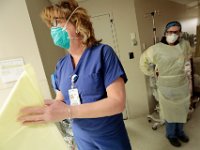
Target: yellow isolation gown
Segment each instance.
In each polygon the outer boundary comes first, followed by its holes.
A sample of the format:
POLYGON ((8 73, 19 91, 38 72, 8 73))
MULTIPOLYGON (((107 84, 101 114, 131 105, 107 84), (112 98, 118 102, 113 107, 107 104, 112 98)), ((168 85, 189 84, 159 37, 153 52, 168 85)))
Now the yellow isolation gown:
POLYGON ((47 124, 35 125, 23 125, 16 120, 19 115, 19 110, 24 107, 29 106, 36 106, 43 105, 43 98, 38 86, 35 75, 31 67, 27 66, 25 70, 13 88, 10 94, 3 105, 0 109, 0 150, 66 150, 67 148, 62 136, 57 128, 55 124, 51 123, 47 124))
POLYGON ((140 68, 144 74, 150 76, 154 76, 154 70, 152 64, 156 66, 156 70, 158 70, 159 74, 157 78, 157 87, 158 99, 161 111, 160 114, 163 119, 170 123, 174 122, 177 123, 185 123, 187 119, 187 115, 189 110, 190 101, 190 97, 189 84, 187 76, 184 70, 185 66, 185 62, 190 58, 191 54, 191 49, 188 41, 182 40, 180 43, 174 46, 167 45, 163 43, 158 43, 150 47, 141 55, 140 60, 140 68))

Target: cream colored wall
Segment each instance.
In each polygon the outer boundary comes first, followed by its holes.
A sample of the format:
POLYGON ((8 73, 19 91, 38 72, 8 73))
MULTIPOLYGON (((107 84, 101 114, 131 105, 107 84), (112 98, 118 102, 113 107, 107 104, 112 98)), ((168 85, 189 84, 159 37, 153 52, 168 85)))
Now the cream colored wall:
POLYGON ((195 7, 187 7, 185 10, 185 12, 181 14, 180 19, 180 21, 183 27, 183 31, 186 32, 187 32, 191 34, 196 34, 196 30, 197 30, 196 28, 198 24, 199 20, 199 15, 198 17, 199 13, 198 15, 199 8, 195 7))
POLYGON ((170 21, 176 20, 178 19, 179 20, 183 12, 184 14, 185 8, 185 7, 173 2, 171 2, 167 0, 133 0, 135 1, 136 11, 136 15, 138 23, 139 34, 140 34, 141 45, 146 45, 146 47, 150 47, 148 46, 153 45, 153 31, 152 20, 151 15, 146 15, 149 13, 153 12, 154 10, 158 10, 159 12, 158 16, 156 13, 155 17, 155 21, 157 36, 159 39, 160 40, 163 35, 165 25, 170 21))
POLYGON ((52 39, 50 35, 50 30, 42 20, 40 16, 40 14, 43 8, 50 5, 50 2, 47 0, 35 0, 37 1, 31 0, 26 0, 26 2, 30 18, 34 32, 39 51, 43 65, 45 73, 51 92, 54 98, 55 93, 51 85, 51 80, 50 76, 55 70, 55 66, 59 58, 63 57, 65 55, 65 51, 62 49, 54 45, 52 39))
MULTIPOLYGON (((132 0, 86 0, 88 1, 80 2, 80 5, 86 8, 91 16, 107 12, 111 12, 113 14, 114 22, 116 30, 119 49, 119 51, 120 59, 124 67, 128 77, 128 81, 126 85, 127 97, 127 106, 128 114, 129 118, 134 118, 140 116, 145 115, 148 113, 147 96, 145 84, 145 80, 143 75, 139 69, 138 65, 139 63, 139 58, 141 53, 141 49, 140 45, 135 46, 131 46, 130 35, 131 32, 135 32, 138 41, 139 43, 139 40, 137 24, 135 13, 135 9, 134 4, 132 0), (135 59, 129 59, 128 54, 130 52, 134 52, 135 59)), ((103 33, 103 28, 102 31, 103 33)))
MULTIPOLYGON (((200 8, 198 11, 198 21, 197 34, 197 45, 196 49, 195 56, 200 57, 200 8)), ((199 3, 200 5, 200 2, 199 3)))
MULTIPOLYGON (((29 63, 32 64, 36 71, 41 88, 43 93, 46 98, 48 98, 51 96, 49 90, 49 88, 42 63, 37 44, 33 30, 30 20, 26 5, 25 0, 1 0, 0 3, 0 16, 1 20, 0 27, 0 60, 10 59, 19 57, 23 57, 25 63, 29 63)), ((2 102, 7 97, 9 92, 10 92, 11 88, 7 88, 9 89, 1 89, 0 92, 0 101, 2 102)))
POLYGON ((170 21, 177 20, 183 23, 183 31, 189 32, 190 31, 195 32, 195 28, 193 25, 193 31, 191 28, 191 19, 196 18, 197 20, 198 14, 198 9, 193 9, 177 3, 166 0, 132 0, 135 1, 136 13, 137 20, 141 43, 141 45, 146 45, 146 47, 148 47, 153 44, 153 34, 152 19, 150 14, 147 18, 146 14, 155 11, 153 10, 158 10, 159 14, 155 16, 155 22, 157 31, 157 35, 160 40, 163 35, 165 25, 170 21), (189 22, 189 24, 185 24, 185 22, 189 22))
MULTIPOLYGON (((195 56, 199 56, 200 58, 200 8, 198 8, 198 21, 197 34, 197 45, 196 49, 195 56)), ((200 2, 199 3, 200 5, 200 2)))

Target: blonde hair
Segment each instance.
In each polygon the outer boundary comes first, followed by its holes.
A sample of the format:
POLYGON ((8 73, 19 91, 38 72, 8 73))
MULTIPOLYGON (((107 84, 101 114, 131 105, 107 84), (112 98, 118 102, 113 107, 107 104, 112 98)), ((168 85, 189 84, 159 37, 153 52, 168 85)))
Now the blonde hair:
POLYGON ((64 0, 66 1, 62 1, 57 4, 52 5, 45 7, 41 13, 41 17, 48 27, 52 27, 52 24, 53 22, 56 18, 66 20, 69 18, 69 22, 73 24, 76 28, 76 33, 80 35, 82 38, 82 43, 88 47, 93 47, 91 46, 97 45, 102 41, 100 40, 96 40, 93 27, 92 26, 92 22, 90 21, 90 17, 87 13, 86 9, 83 8, 78 5, 77 1, 73 0, 64 0), (77 8, 78 6, 78 8, 71 17, 71 13, 77 8))

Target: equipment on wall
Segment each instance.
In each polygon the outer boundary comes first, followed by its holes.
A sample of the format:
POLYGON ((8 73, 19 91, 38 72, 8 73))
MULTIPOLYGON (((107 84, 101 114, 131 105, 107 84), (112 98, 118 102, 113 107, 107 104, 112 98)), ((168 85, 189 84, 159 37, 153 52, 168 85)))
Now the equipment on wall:
POLYGON ((152 20, 153 32, 153 37, 154 35, 153 41, 155 45, 157 42, 156 30, 155 21, 155 15, 159 15, 159 10, 155 10, 149 13, 146 13, 145 17, 147 17, 151 16, 152 20))
MULTIPOLYGON (((153 121, 154 122, 152 126, 153 131, 154 130, 157 130, 158 127, 164 125, 164 121, 165 122, 161 117, 160 114, 160 110, 158 100, 157 92, 157 88, 156 84, 157 76, 156 66, 152 64, 151 65, 150 63, 151 67, 153 67, 155 71, 155 75, 154 76, 149 78, 150 86, 152 93, 153 96, 157 102, 156 101, 157 105, 156 103, 153 113, 148 115, 147 116, 148 121, 151 122, 153 121)), ((151 16, 152 20, 153 34, 153 43, 156 44, 158 42, 156 34, 155 16, 155 15, 159 15, 159 11, 157 10, 155 10, 149 13, 146 13, 145 17, 147 17, 151 16)))

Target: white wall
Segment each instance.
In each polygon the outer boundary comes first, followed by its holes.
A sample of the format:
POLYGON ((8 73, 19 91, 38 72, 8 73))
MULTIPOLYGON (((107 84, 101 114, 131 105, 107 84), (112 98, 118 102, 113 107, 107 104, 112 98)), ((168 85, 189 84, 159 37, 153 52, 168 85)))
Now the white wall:
POLYGON ((164 29, 166 24, 170 21, 177 20, 181 22, 183 27, 183 31, 185 32, 194 33, 196 32, 196 28, 198 15, 198 9, 193 9, 177 3, 166 0, 133 0, 135 1, 136 13, 137 20, 141 43, 141 45, 144 44, 148 47, 153 44, 153 34, 152 19, 150 14, 147 18, 147 13, 149 13, 157 9, 159 12, 158 16, 156 13, 155 18, 155 23, 157 32, 157 36, 158 36, 160 40, 163 35, 164 29))
POLYGON ((150 14, 148 14, 152 12, 155 10, 159 11, 159 14, 156 14, 155 17, 155 24, 156 28, 157 36, 159 39, 160 40, 163 35, 164 29, 166 24, 170 21, 176 20, 180 20, 180 16, 185 12, 185 6, 166 0, 134 0, 135 2, 136 9, 136 13, 138 24, 139 32, 140 36, 141 44, 145 44, 147 48, 148 47, 151 45, 153 45, 153 33, 152 18, 150 14))
MULTIPOLYGON (((141 49, 140 45, 135 46, 133 47, 131 46, 130 35, 131 32, 135 32, 138 42, 139 42, 138 30, 136 17, 135 14, 135 7, 133 1, 134 0, 88 0, 86 1, 80 2, 80 5, 86 8, 91 16, 96 15, 107 12, 111 12, 113 14, 114 22, 117 34, 117 37, 119 49, 119 53, 120 59, 124 67, 128 77, 128 83, 126 84, 127 98, 127 104, 128 114, 129 118, 134 118, 140 116, 146 115, 148 112, 147 95, 144 76, 143 75, 139 69, 138 65, 139 63, 139 58, 141 54, 141 49), (134 52, 135 59, 129 59, 128 54, 130 52, 134 52)), ((103 28, 101 32, 104 32, 103 28)))
POLYGON ((59 58, 63 57, 65 54, 65 50, 58 47, 53 44, 53 41, 50 35, 50 30, 42 20, 40 16, 40 14, 44 7, 51 5, 49 4, 51 3, 47 0, 25 0, 27 5, 28 10, 31 22, 35 36, 38 47, 39 52, 45 73, 50 89, 51 93, 53 96, 53 98, 55 94, 53 89, 51 85, 51 80, 50 76, 55 70, 55 66, 59 58))
POLYGON ((197 28, 196 28, 199 23, 200 19, 199 18, 199 10, 200 8, 194 7, 186 7, 185 11, 184 12, 180 17, 180 21, 183 27, 183 31, 186 32, 188 32, 190 34, 196 34, 197 28))
MULTIPOLYGON (((36 71, 44 96, 47 98, 51 97, 44 70, 36 41, 32 26, 30 20, 26 5, 25 0, 1 0, 0 3, 0 16, 1 20, 0 27, 0 60, 10 59, 19 57, 23 57, 25 62, 25 63, 29 63, 32 64, 36 71)), ((0 92, 0 100, 1 102, 6 99, 11 88, 7 88, 9 89, 1 89, 0 92)))

